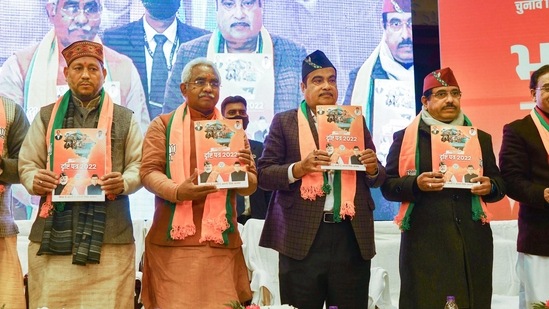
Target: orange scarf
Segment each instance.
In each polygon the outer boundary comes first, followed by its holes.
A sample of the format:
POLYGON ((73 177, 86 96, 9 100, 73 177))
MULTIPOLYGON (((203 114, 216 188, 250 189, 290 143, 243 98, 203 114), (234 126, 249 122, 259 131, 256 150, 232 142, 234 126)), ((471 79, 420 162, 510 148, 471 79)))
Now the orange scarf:
MULTIPOLYGON (((418 176, 419 160, 420 156, 419 152, 418 139, 419 126, 422 112, 415 117, 415 118, 409 126, 405 130, 399 157, 399 177, 412 176, 418 176)), ((405 231, 411 229, 410 216, 415 204, 408 201, 402 201, 398 214, 395 216, 394 221, 399 227, 401 231, 405 231)), ((490 221, 490 214, 485 203, 481 203, 479 196, 472 194, 472 217, 474 221, 480 220, 484 223, 490 221)), ((473 147, 481 154, 480 144, 477 138, 476 142, 470 146, 473 147)), ((464 115, 465 122, 467 126, 471 125, 470 120, 464 115)), ((479 173, 479 176, 482 176, 482 168, 479 173)))
MULTIPOLYGON (((63 96, 58 98, 53 108, 48 125, 45 137, 48 149, 47 166, 51 172, 53 169, 53 158, 54 154, 53 147, 53 143, 55 139, 55 131, 62 128, 64 119, 67 111, 71 95, 71 91, 69 89, 63 96)), ((113 120, 113 116, 114 104, 109 95, 103 90, 101 90, 101 99, 99 105, 99 120, 97 128, 106 132, 106 152, 105 173, 109 173, 112 171, 111 144, 111 128, 113 120)), ((52 212, 55 206, 57 210, 62 210, 64 206, 64 203, 52 203, 52 193, 48 193, 46 200, 43 204, 39 216, 46 219, 52 212)), ((108 195, 108 199, 113 200, 115 196, 108 195)))
MULTIPOLYGON (((356 171, 350 171, 346 170, 342 171, 336 170, 334 173, 333 190, 334 188, 334 216, 336 221, 339 222, 347 216, 352 219, 355 214, 355 209, 354 200, 356 192, 356 171), (346 190, 341 190, 343 186, 346 190)), ((302 198, 306 200, 316 200, 316 196, 323 196, 331 191, 331 189, 328 184, 327 178, 327 172, 309 173, 302 177, 302 181, 300 189, 302 198)), ((297 112, 300 154, 302 161, 306 158, 308 154, 317 149, 314 138, 310 129, 307 114, 306 102, 303 100, 297 112)))
MULTIPOLYGON (((168 124, 167 133, 167 160, 166 173, 168 177, 178 184, 189 178, 191 174, 190 160, 192 147, 188 144, 191 139, 191 118, 187 109, 187 104, 185 103, 178 107, 172 116, 168 124)), ((232 221, 233 212, 229 192, 225 189, 208 195, 205 200, 203 216, 201 226, 203 227, 199 242, 211 241, 221 244, 228 244, 228 233, 233 232, 234 228, 232 221)), ((169 238, 175 240, 181 240, 196 233, 196 228, 194 224, 193 217, 192 200, 186 200, 172 204, 172 217, 169 226, 169 238)), ((222 119, 222 116, 216 108, 214 111, 214 119, 222 119)))

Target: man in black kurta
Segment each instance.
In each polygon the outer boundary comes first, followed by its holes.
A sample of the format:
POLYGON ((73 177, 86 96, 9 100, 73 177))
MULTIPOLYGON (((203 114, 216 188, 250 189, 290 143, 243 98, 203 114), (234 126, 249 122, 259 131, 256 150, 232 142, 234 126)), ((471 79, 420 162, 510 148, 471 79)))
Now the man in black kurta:
POLYGON ((481 203, 498 201, 504 197, 504 186, 495 159, 492 147, 491 136, 478 129, 478 142, 483 164, 483 174, 471 180, 479 183, 470 189, 444 188, 443 174, 437 169, 433 170, 431 144, 430 125, 440 125, 470 126, 470 122, 460 109, 461 92, 454 76, 449 67, 431 73, 424 79, 424 93, 421 99, 423 106, 422 110, 414 122, 404 130, 395 133, 394 140, 387 158, 387 179, 382 188, 383 196, 388 200, 414 204, 407 209, 412 210, 403 222, 409 223, 402 225, 399 268, 401 281, 399 308, 428 309, 444 307, 447 296, 454 295, 459 308, 490 308, 492 291, 493 240, 486 210, 479 215, 474 215, 473 199, 477 199, 481 203), (413 147, 419 152, 416 168, 398 170, 400 165, 404 165, 407 160, 400 154, 413 147), (406 130, 416 130, 415 141, 409 142, 404 138, 406 130))

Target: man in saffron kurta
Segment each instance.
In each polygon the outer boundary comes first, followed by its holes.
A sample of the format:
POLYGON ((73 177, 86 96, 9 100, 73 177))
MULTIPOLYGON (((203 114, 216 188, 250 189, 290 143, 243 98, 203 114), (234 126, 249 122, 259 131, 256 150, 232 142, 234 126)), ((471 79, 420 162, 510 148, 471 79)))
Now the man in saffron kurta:
POLYGON ((238 152, 238 161, 247 168, 249 187, 235 190, 218 189, 212 185, 197 185, 197 155, 195 144, 194 121, 223 118, 216 107, 219 97, 220 76, 214 63, 204 58, 197 58, 187 64, 182 73, 180 88, 186 102, 169 114, 163 114, 153 120, 147 132, 143 148, 144 159, 140 173, 144 186, 155 195, 155 211, 153 223, 146 239, 145 262, 143 273, 143 302, 146 308, 206 308, 217 309, 232 301, 246 302, 252 298, 247 271, 241 247, 242 243, 237 227, 236 216, 236 194, 248 195, 256 191, 257 181, 254 162, 248 146, 238 152), (212 228, 211 222, 219 223, 212 228))
POLYGON ((10 308, 24 308, 26 307, 23 283, 23 276, 17 250, 17 238, 18 228, 14 220, 12 193, 11 190, 11 184, 20 182, 17 169, 18 161, 18 155, 24 138, 27 133, 29 127, 29 123, 22 108, 10 99, 0 97, 0 282, 4 285, 0 289, 0 304, 6 304, 10 308))
POLYGON ((518 218, 518 230, 517 249, 518 253, 517 272, 521 285, 521 293, 519 293, 519 308, 530 308, 531 304, 549 299, 548 277, 549 277, 549 219, 549 77, 549 65, 544 65, 532 73, 529 86, 531 98, 536 102, 535 108, 525 117, 505 125, 503 129, 503 141, 499 156, 500 168, 506 184, 508 196, 520 203, 518 218))
POLYGON ((133 308, 135 285, 135 247, 128 195, 142 187, 138 173, 141 159, 142 134, 132 111, 113 102, 103 89, 106 71, 103 66, 103 48, 101 44, 89 41, 77 41, 62 51, 68 66, 63 69, 70 89, 53 104, 43 107, 33 122, 23 143, 19 157, 19 170, 22 183, 30 194, 41 196, 39 214, 32 227, 29 237, 29 308, 133 308), (59 174, 52 171, 56 151, 52 147, 56 130, 68 128, 96 128, 105 132, 105 173, 100 175, 99 182, 106 196, 104 202, 76 202, 52 203, 52 193, 60 183, 59 174))
POLYGON ((401 202, 401 210, 395 219, 401 229, 400 264, 401 290, 398 308, 443 308, 448 295, 454 295, 459 308, 491 308, 493 250, 492 235, 485 203, 498 201, 504 197, 504 185, 495 161, 490 135, 478 129, 478 142, 470 146, 481 155, 483 169, 481 175, 471 180, 480 183, 469 189, 444 188, 445 179, 438 167, 433 171, 430 125, 471 126, 470 122, 460 109, 461 92, 451 69, 447 68, 431 72, 425 77, 422 98, 423 109, 413 122, 404 130, 396 132, 387 159, 387 179, 381 189, 386 199, 401 202))
POLYGON ((369 187, 379 187, 385 179, 385 170, 376 158, 374 142, 362 119, 365 149, 359 152, 359 161, 366 167, 366 172, 350 171, 324 171, 321 166, 330 164, 330 156, 327 151, 318 149, 319 138, 315 119, 316 105, 335 105, 338 97, 336 69, 323 52, 317 50, 305 58, 302 64, 302 79, 301 88, 305 98, 298 108, 277 114, 273 119, 262 156, 258 161, 260 186, 264 189, 273 191, 259 245, 279 251, 279 276, 281 301, 299 308, 323 308, 325 301, 327 305, 336 305, 341 309, 367 308, 368 304, 368 294, 371 260, 375 254, 373 216, 374 203, 370 194, 369 187))

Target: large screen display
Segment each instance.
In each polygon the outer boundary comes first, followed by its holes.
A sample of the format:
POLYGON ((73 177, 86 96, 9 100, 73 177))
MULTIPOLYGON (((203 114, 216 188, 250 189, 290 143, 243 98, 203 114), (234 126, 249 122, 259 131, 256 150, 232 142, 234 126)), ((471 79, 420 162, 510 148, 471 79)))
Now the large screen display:
MULTIPOLYGON (((202 31, 198 38, 180 37, 175 42, 177 48, 187 50, 187 57, 206 56, 216 62, 222 76, 221 100, 228 95, 242 95, 249 101, 248 109, 251 119, 247 132, 250 138, 262 141, 267 133, 270 122, 275 113, 297 107, 301 99, 301 62, 306 55, 318 49, 325 53, 337 69, 338 104, 362 105, 382 162, 392 141, 392 133, 406 126, 415 114, 411 6, 408 0, 354 0, 341 2, 320 0, 180 0, 149 1, 145 0, 5 0, 0 13, 0 94, 11 98, 23 106, 31 120, 42 106, 52 102, 67 89, 61 69, 51 65, 59 55, 55 41, 60 34, 97 32, 96 40, 131 58, 138 72, 146 102, 129 102, 139 96, 140 91, 134 80, 132 69, 121 71, 114 65, 106 66, 109 71, 105 89, 118 95, 112 95, 134 111, 142 124, 148 122, 146 115, 169 111, 169 103, 181 104, 179 97, 169 95, 163 104, 158 105, 151 92, 150 71, 150 64, 145 61, 145 53, 153 53, 146 43, 148 35, 143 31, 144 2, 156 17, 169 16, 173 10, 179 23, 189 25, 202 31), (252 53, 230 53, 223 43, 226 35, 234 30, 248 30, 259 29, 260 42, 252 53), (136 29, 126 40, 125 46, 116 46, 123 40, 109 38, 115 28, 130 25, 136 29), (143 55, 140 60, 135 54, 143 55)), ((133 218, 151 218, 154 210, 152 195, 147 192, 140 192, 133 198, 132 213, 133 218)), ((396 213, 398 205, 386 202, 377 191, 376 219, 391 220, 396 213)), ((172 68, 180 54, 168 48, 165 54, 169 60, 168 69, 172 68)), ((18 193, 20 207, 37 207, 31 200, 18 193)))
MULTIPOLYGON (((549 62, 549 45, 547 37, 542 30, 547 23, 547 15, 549 8, 549 2, 545 0, 505 1, 488 0, 480 2, 471 0, 463 1, 439 1, 440 44, 442 65, 452 67, 463 93, 461 101, 463 110, 476 126, 492 135, 494 148, 497 156, 501 147, 503 126, 512 121, 526 116, 535 105, 530 95, 529 82, 531 72, 549 62)), ((518 203, 506 198, 497 203, 487 205, 496 218, 503 219, 517 218, 518 203)))

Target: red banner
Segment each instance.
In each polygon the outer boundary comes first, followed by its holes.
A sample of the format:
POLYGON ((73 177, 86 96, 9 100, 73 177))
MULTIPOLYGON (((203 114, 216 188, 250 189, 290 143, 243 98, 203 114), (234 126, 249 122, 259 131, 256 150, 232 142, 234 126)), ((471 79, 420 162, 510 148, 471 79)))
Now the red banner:
MULTIPOLYGON (((502 129, 505 124, 527 115, 534 104, 529 91, 530 73, 549 61, 549 39, 545 33, 549 8, 549 0, 505 1, 488 0, 484 1, 462 0, 464 1, 439 1, 439 20, 441 59, 442 67, 450 66, 455 74, 463 94, 461 101, 463 111, 478 128, 492 134, 494 149, 497 157, 501 146, 502 129)), ((511 200, 505 199, 501 202, 489 205, 490 209, 498 220, 516 218, 519 207, 511 200)))

